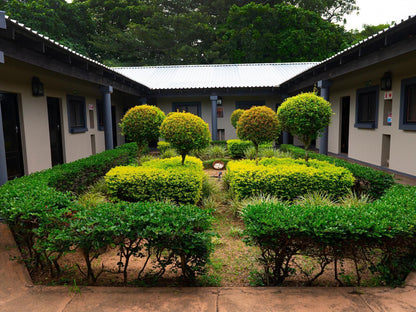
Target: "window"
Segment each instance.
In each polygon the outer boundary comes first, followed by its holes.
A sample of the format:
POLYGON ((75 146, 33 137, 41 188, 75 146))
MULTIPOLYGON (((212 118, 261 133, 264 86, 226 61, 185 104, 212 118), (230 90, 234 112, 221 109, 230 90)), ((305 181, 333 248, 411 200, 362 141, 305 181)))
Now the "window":
POLYGON ((223 118, 224 114, 223 116, 223 108, 221 107, 217 107, 217 118, 223 118))
POLYGON ((401 89, 400 112, 399 128, 403 130, 416 130, 416 78, 412 78, 410 79, 406 79, 402 81, 401 89))
POLYGON ((69 121, 69 129, 70 133, 79 133, 88 131, 86 124, 86 111, 85 98, 78 96, 67 96, 68 117, 69 121))
POLYGON ((255 101, 237 101, 236 104, 236 109, 249 109, 254 106, 263 106, 265 105, 265 101, 259 100, 255 101))
POLYGON ((200 117, 201 115, 201 103, 199 102, 174 102, 172 106, 172 111, 175 112, 188 112, 196 115, 200 117))
POLYGON ((97 100, 96 103, 97 112, 97 116, 98 130, 104 131, 104 109, 103 102, 99 100, 97 100))
POLYGON ((368 129, 377 128, 378 124, 378 115, 379 87, 377 86, 375 87, 365 88, 357 90, 356 109, 356 117, 355 128, 361 128, 368 129))
POLYGON ((217 129, 217 140, 220 141, 225 141, 225 129, 217 129))

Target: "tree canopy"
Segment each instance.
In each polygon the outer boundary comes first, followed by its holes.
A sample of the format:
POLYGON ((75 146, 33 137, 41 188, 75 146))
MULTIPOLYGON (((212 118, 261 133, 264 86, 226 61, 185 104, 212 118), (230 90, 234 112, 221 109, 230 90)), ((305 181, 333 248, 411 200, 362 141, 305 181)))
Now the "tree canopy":
POLYGON ((355 40, 353 33, 347 31, 341 26, 331 23, 344 19, 345 15, 357 11, 356 0, 265 0, 261 1, 245 0, 74 0, 70 3, 63 0, 0 0, 0 8, 13 18, 79 52, 111 66, 122 65, 129 66, 183 64, 199 64, 253 62, 302 61, 320 60, 346 47, 355 40))

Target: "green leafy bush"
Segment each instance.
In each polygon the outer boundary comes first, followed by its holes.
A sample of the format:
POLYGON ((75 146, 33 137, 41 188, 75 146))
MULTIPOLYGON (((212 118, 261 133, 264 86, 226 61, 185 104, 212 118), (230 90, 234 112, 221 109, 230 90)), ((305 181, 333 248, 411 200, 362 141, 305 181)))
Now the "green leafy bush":
POLYGON ((138 147, 138 159, 140 159, 143 149, 147 146, 149 142, 157 141, 159 137, 159 129, 165 117, 165 115, 158 107, 145 104, 145 105, 136 106, 128 110, 122 119, 120 125, 123 134, 129 140, 137 143, 138 147))
POLYGON ((346 169, 334 166, 328 163, 314 160, 311 160, 309 166, 303 160, 295 160, 287 158, 266 158, 259 161, 257 166, 255 161, 246 160, 232 161, 228 163, 225 180, 229 183, 231 190, 237 198, 245 198, 262 193, 276 196, 280 198, 292 200, 297 197, 313 191, 326 190, 331 196, 338 197, 348 192, 354 183, 354 179, 351 173, 346 169))
MULTIPOLYGON (((346 207, 337 205, 292 205, 283 202, 265 203, 250 205, 243 209, 242 215, 246 226, 245 234, 249 237, 249 242, 259 247, 262 252, 261 262, 264 267, 264 280, 268 285, 275 284, 281 284, 295 269, 291 261, 295 254, 307 255, 322 260, 322 270, 330 263, 336 264, 345 259, 351 259, 356 263, 364 264, 381 274, 383 280, 390 283, 395 282, 404 277, 409 270, 410 266, 402 266, 404 260, 409 259, 408 255, 413 253, 416 242, 416 187, 396 185, 387 191, 385 195, 375 202, 362 205, 346 207)), ((360 284, 360 270, 357 265, 357 284, 360 284)))
POLYGON ((167 150, 171 148, 171 146, 169 142, 161 141, 160 140, 157 144, 157 147, 161 154, 162 154, 167 150))
POLYGON ((174 112, 169 114, 162 124, 160 129, 162 137, 171 144, 171 146, 175 148, 182 157, 182 164, 184 164, 186 155, 192 150, 202 149, 208 146, 210 142, 210 134, 208 124, 199 117, 193 114, 184 112, 174 112))
POLYGON ((113 168, 106 174, 105 179, 108 186, 108 191, 112 198, 131 202, 144 201, 156 201, 166 199, 179 203, 197 203, 201 196, 203 174, 203 166, 200 160, 193 157, 188 157, 184 165, 181 165, 181 157, 166 159, 158 159, 145 162, 142 167, 132 166, 121 166, 113 168))
POLYGON ((239 120, 241 116, 241 115, 246 111, 242 109, 237 109, 232 112, 230 120, 232 125, 236 130, 237 128, 237 123, 239 120))
MULTIPOLYGON (((372 198, 377 199, 388 189, 395 183, 392 175, 382 171, 377 170, 364 166, 358 164, 350 163, 344 160, 324 155, 311 152, 308 157, 315 159, 328 162, 336 166, 348 169, 355 177, 355 181, 354 190, 359 193, 369 194, 372 198)), ((305 153, 304 149, 290 145, 280 145, 280 150, 291 153, 292 157, 297 158, 305 158, 305 153)))
MULTIPOLYGON (((327 127, 330 123, 332 113, 331 104, 322 98, 313 93, 303 93, 287 99, 278 109, 277 114, 279 121, 283 130, 287 131, 293 135, 298 137, 303 143, 307 152, 312 140, 316 139, 320 131, 327 127)), ((305 159, 308 160, 308 154, 306 151, 305 155, 305 159)))
POLYGON ((272 142, 277 139, 279 134, 280 130, 278 119, 276 114, 273 110, 268 107, 264 106, 254 106, 242 114, 237 123, 237 135, 240 139, 252 141, 254 145, 256 150, 256 154, 257 156, 259 145, 267 142, 272 142))
POLYGON ((137 147, 135 143, 129 143, 112 150, 105 151, 101 153, 69 163, 56 166, 49 170, 45 171, 48 185, 61 192, 70 191, 77 194, 81 194, 83 192, 91 185, 97 181, 107 173, 112 167, 130 163, 137 153, 137 147))
POLYGON ((254 147, 254 144, 250 141, 243 141, 238 139, 235 139, 231 140, 227 140, 227 147, 231 157, 234 158, 243 158, 245 150, 249 148, 250 147, 254 147))

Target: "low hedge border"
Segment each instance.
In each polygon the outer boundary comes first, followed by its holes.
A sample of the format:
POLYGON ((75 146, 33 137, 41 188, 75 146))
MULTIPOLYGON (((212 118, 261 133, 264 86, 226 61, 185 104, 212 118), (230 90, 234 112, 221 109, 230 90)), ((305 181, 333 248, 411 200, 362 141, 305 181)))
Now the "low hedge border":
POLYGON ((231 190, 235 195, 237 199, 245 198, 262 193, 273 195, 286 200, 292 200, 309 192, 324 190, 330 195, 336 198, 346 194, 352 186, 354 182, 354 178, 350 172, 344 168, 337 167, 326 162, 322 162, 317 160, 310 160, 307 165, 306 162, 300 159, 296 160, 288 158, 266 158, 259 161, 257 165, 255 160, 248 160, 232 161, 228 163, 226 175, 224 179, 229 185, 231 190))
MULTIPOLYGON (((147 255, 139 250, 143 250, 156 256, 158 272, 153 278, 157 279, 163 275, 169 265, 173 265, 173 269, 180 268, 184 277, 193 279, 197 273, 203 272, 210 250, 210 212, 193 206, 177 206, 173 204, 153 203, 130 203, 124 202, 116 204, 108 203, 93 207, 82 207, 77 201, 76 193, 79 193, 105 174, 109 167, 119 164, 126 164, 132 162, 137 154, 135 142, 115 149, 67 164, 55 167, 10 181, 0 188, 0 214, 6 220, 14 234, 19 246, 27 250, 26 262, 30 270, 37 267, 48 268, 52 276, 60 274, 59 260, 65 253, 74 251, 76 247, 82 248, 87 269, 84 276, 94 283, 100 273, 93 270, 92 262, 109 246, 119 245, 124 248, 132 247, 125 253, 140 257, 147 255), (62 180, 71 191, 62 192, 53 187, 62 180), (124 245, 129 238, 131 245, 124 245), (144 222, 145 228, 140 224, 136 222, 144 222), (90 170, 95 170, 93 175, 90 170)), ((193 166, 202 170, 202 162, 197 160, 193 166)), ((162 169, 146 168, 150 171, 162 169)))
POLYGON ((296 269, 291 261, 295 255, 306 255, 312 257, 320 263, 322 269, 315 278, 311 278, 311 282, 320 275, 328 264, 335 263, 335 269, 338 262, 344 259, 353 259, 357 267, 356 285, 360 286, 359 263, 364 264, 379 275, 386 284, 394 285, 403 281, 408 272, 415 267, 416 229, 416 187, 395 185, 386 192, 380 199, 368 204, 350 207, 334 206, 325 206, 291 205, 287 203, 265 203, 249 206, 242 210, 242 216, 246 226, 245 234, 249 237, 247 243, 257 245, 262 250, 262 256, 260 260, 264 267, 264 282, 269 285, 281 284, 296 269), (372 262, 374 255, 378 255, 376 261, 372 262))
MULTIPOLYGON (((227 147, 231 157, 234 158, 244 158, 245 154, 245 151, 250 148, 254 148, 254 144, 250 141, 246 141, 237 139, 232 139, 234 140, 227 140, 227 147)), ((259 150, 263 148, 273 148, 273 144, 271 143, 265 143, 259 145, 259 150)))
MULTIPOLYGON (((360 193, 366 193, 375 199, 380 198, 387 189, 394 185, 394 180, 391 174, 356 164, 340 159, 312 152, 308 152, 309 158, 328 162, 336 166, 346 168, 353 174, 356 179, 354 189, 360 193)), ((290 152, 294 158, 305 158, 305 153, 304 149, 290 145, 281 145, 280 149, 285 152, 290 152)))

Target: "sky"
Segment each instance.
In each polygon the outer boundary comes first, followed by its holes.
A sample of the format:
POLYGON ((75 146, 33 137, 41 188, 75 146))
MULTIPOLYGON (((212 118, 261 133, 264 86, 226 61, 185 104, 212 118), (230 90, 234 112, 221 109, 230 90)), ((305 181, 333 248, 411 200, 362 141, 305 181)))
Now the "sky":
POLYGON ((360 10, 359 15, 353 14, 346 16, 347 22, 345 26, 347 30, 354 29, 361 30, 363 24, 375 25, 387 23, 391 23, 392 21, 399 22, 403 19, 405 20, 410 16, 416 15, 416 0, 355 0, 360 10))

